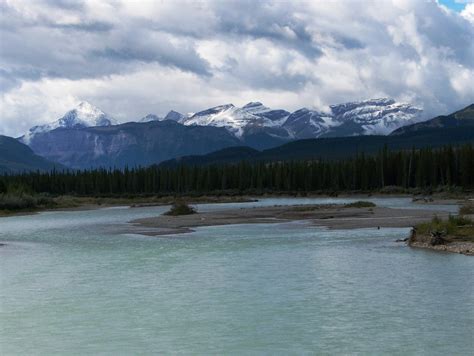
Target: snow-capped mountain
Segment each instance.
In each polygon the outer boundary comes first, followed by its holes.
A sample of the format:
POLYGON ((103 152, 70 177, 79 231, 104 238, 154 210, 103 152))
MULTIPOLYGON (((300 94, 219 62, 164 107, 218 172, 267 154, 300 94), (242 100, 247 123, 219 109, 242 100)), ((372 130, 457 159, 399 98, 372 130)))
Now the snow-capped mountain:
POLYGON ((292 113, 283 124, 283 127, 289 132, 292 137, 303 139, 308 138, 315 138, 323 135, 333 127, 338 126, 338 124, 332 115, 317 111, 303 108, 292 113))
POLYGON ((405 103, 397 103, 394 99, 382 98, 380 99, 374 99, 358 102, 352 102, 331 106, 332 113, 336 121, 340 123, 341 127, 347 126, 348 122, 352 126, 355 124, 361 127, 359 134, 371 134, 386 135, 399 127, 414 123, 419 120, 422 110, 405 103))
POLYGON ((24 135, 19 139, 25 143, 29 143, 33 135, 40 133, 48 132, 58 128, 80 128, 98 126, 109 126, 117 124, 116 120, 106 114, 98 108, 87 102, 83 101, 78 104, 77 107, 67 112, 64 116, 53 122, 48 124, 33 127, 24 135))
MULTIPOLYGON (((183 115, 175 111, 170 111, 165 117, 149 114, 133 125, 120 125, 121 132, 125 135, 136 125, 145 125, 138 130, 145 129, 148 124, 167 122, 181 127, 202 126, 214 128, 222 128, 222 131, 208 131, 230 134, 242 144, 258 149, 264 149, 277 146, 292 140, 325 137, 336 137, 362 135, 386 135, 399 128, 419 121, 421 110, 408 104, 398 103, 391 99, 374 99, 358 102, 352 102, 330 106, 327 113, 306 108, 299 109, 292 113, 281 109, 275 110, 268 107, 259 102, 251 102, 241 107, 237 107, 232 104, 218 106, 193 114, 183 115)), ((86 102, 82 102, 75 108, 56 121, 49 124, 33 127, 19 140, 31 146, 36 153, 44 153, 45 136, 48 140, 61 135, 47 135, 58 128, 70 129, 71 138, 79 128, 88 131, 90 127, 103 126, 113 126, 117 124, 115 120, 96 107, 86 102)), ((76 147, 77 151, 81 151, 82 147, 76 147)))
POLYGON ((387 134, 401 127, 419 121, 421 110, 408 104, 398 103, 391 99, 375 99, 329 106, 327 113, 303 107, 292 113, 285 110, 274 110, 258 102, 251 102, 241 107, 237 107, 232 104, 218 106, 193 114, 183 115, 175 111, 170 111, 164 118, 150 113, 138 122, 130 122, 119 125, 110 116, 85 101, 56 121, 49 124, 34 127, 18 140, 28 145, 36 154, 69 167, 86 168, 93 166, 121 167, 125 165, 144 165, 158 163, 162 160, 190 154, 205 153, 227 147, 244 145, 260 150, 271 148, 293 140, 323 137, 336 137, 362 135, 387 134))
POLYGON ((400 127, 417 121, 421 115, 421 110, 408 104, 398 103, 391 99, 382 98, 336 105, 332 105, 329 112, 321 112, 305 108, 300 109, 290 114, 287 110, 273 110, 258 102, 251 102, 240 108, 230 104, 218 106, 199 112, 189 117, 184 117, 180 122, 186 125, 213 126, 224 127, 236 136, 244 140, 249 133, 255 134, 256 130, 281 139, 295 139, 314 138, 326 136, 347 136, 369 134, 385 135, 400 127))
POLYGON ((237 107, 232 104, 218 106, 196 113, 192 116, 183 118, 180 122, 187 126, 194 125, 224 127, 236 136, 240 138, 244 135, 247 127, 276 127, 281 126, 290 113, 284 110, 273 110, 265 106, 259 102, 250 102, 241 108, 237 107))

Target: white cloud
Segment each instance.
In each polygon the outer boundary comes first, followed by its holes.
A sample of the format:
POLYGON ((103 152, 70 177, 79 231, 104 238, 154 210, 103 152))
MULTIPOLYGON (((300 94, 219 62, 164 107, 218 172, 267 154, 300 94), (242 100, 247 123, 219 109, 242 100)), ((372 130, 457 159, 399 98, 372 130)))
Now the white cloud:
POLYGON ((311 106, 323 109, 333 103, 383 96, 409 101, 425 108, 428 115, 451 112, 474 101, 474 25, 474 4, 467 4, 461 15, 448 10, 435 3, 412 0, 398 0, 378 2, 342 1, 319 2, 311 1, 176 1, 98 1, 0 0, 0 134, 19 135, 32 125, 56 119, 78 101, 86 99, 122 121, 134 120, 148 113, 164 114, 171 109, 186 112, 230 102, 240 105, 252 100, 259 100, 272 107, 293 110, 303 106, 311 106))
POLYGON ((461 13, 461 16, 465 18, 467 20, 474 24, 474 3, 469 3, 468 5, 467 3, 464 9, 461 13))

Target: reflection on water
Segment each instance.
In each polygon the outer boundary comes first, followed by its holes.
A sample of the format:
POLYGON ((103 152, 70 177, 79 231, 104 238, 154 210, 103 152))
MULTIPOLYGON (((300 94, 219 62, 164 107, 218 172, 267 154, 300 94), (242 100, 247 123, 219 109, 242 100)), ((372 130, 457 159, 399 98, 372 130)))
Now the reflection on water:
MULTIPOLYGON (((308 353, 331 354, 470 354, 473 348, 474 312, 474 259, 466 256, 411 249, 393 241, 408 234, 408 229, 360 229, 340 231, 311 226, 304 222, 206 227, 189 234, 159 238, 119 233, 128 220, 156 215, 165 211, 166 207, 120 208, 73 212, 51 212, 35 215, 0 219, 0 241, 8 244, 0 248, 0 354, 148 354, 152 353, 233 354, 264 353, 297 354, 308 353)), ((262 202, 239 204, 245 206, 297 203, 335 202, 322 199, 267 199, 262 202)), ((379 199, 378 206, 413 206, 409 199, 379 199)), ((222 205, 199 205, 200 211, 222 208, 222 205)))

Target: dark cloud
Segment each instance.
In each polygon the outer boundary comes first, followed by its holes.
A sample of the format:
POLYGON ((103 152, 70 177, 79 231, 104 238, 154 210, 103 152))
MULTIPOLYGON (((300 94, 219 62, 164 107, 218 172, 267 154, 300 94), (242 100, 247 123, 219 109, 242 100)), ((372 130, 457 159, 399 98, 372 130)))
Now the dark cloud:
POLYGON ((66 32, 71 30, 73 31, 96 32, 106 32, 111 31, 114 27, 112 24, 104 22, 95 21, 95 22, 86 23, 72 24, 55 24, 57 23, 44 24, 44 26, 57 29, 62 30, 66 32))
POLYGON ((40 0, 40 2, 46 6, 51 7, 55 7, 67 10, 81 11, 85 9, 85 5, 83 0, 40 0))
POLYGON ((137 48, 133 47, 111 48, 107 48, 96 51, 92 51, 88 57, 93 61, 98 57, 106 62, 119 63, 127 63, 135 61, 142 62, 155 62, 167 66, 173 67, 192 72, 199 75, 209 76, 211 73, 207 62, 200 57, 195 51, 190 48, 179 48, 170 47, 162 51, 152 47, 146 48, 137 48))
POLYGON ((365 46, 362 42, 357 39, 342 35, 335 35, 334 37, 337 42, 347 49, 363 49, 365 46))

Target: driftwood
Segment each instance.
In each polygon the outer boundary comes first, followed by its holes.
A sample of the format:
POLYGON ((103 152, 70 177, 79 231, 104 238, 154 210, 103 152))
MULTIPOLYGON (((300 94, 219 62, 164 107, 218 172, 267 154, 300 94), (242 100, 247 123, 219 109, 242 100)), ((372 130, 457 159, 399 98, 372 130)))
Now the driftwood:
POLYGON ((411 232, 410 230, 410 235, 408 239, 408 243, 410 246, 410 244, 415 242, 416 240, 416 231, 417 231, 416 227, 412 227, 411 232))
POLYGON ((431 237, 430 241, 430 245, 433 246, 440 245, 444 245, 448 242, 442 237, 446 235, 446 232, 444 231, 439 231, 435 230, 430 232, 431 237))

